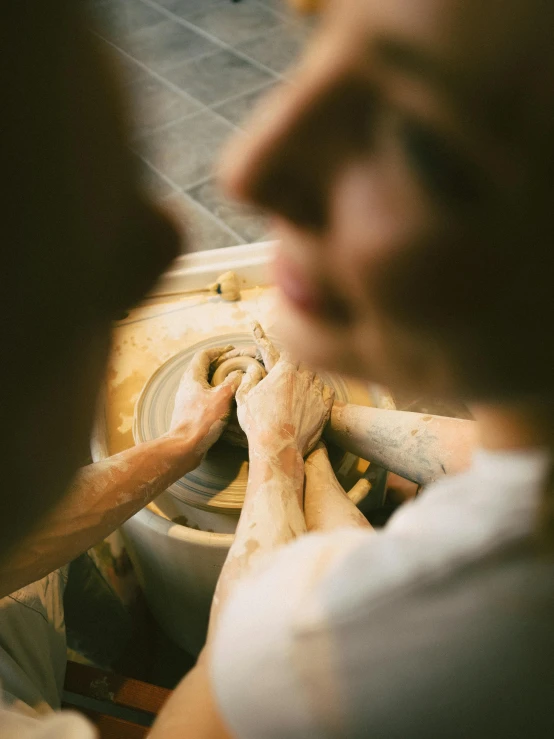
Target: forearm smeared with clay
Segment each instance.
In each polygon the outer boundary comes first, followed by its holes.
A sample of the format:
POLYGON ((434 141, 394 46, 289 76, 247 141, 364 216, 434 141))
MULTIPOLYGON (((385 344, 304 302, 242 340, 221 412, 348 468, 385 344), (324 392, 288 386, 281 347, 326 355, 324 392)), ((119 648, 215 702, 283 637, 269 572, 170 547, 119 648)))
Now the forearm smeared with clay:
POLYGON ((57 507, 41 522, 39 528, 29 535, 0 572, 0 597, 40 578, 71 560, 110 534, 122 523, 146 505, 169 485, 198 464, 199 458, 195 450, 196 440, 192 437, 188 440, 184 437, 165 436, 153 441, 144 443, 99 463, 88 465, 80 470, 69 490, 57 507))
POLYGON ((259 324, 253 326, 255 342, 268 373, 265 378, 255 365, 249 368, 236 393, 238 420, 248 439, 250 467, 246 496, 235 538, 219 580, 212 610, 209 633, 213 633, 219 611, 237 581, 260 566, 270 553, 306 531, 303 509, 304 456, 318 441, 329 415, 334 394, 313 372, 306 370, 300 371, 297 363, 284 353, 280 356, 259 324))
POLYGON ((220 715, 208 666, 208 656, 222 609, 239 581, 263 566, 280 546, 284 545, 306 530, 301 505, 304 475, 304 464, 301 454, 294 445, 285 444, 271 448, 250 446, 250 467, 246 494, 235 537, 220 575, 212 605, 207 643, 196 664, 175 689, 158 716, 149 736, 153 739, 181 739, 185 736, 200 739, 231 739, 231 735, 220 715))
POLYGON ((218 581, 210 618, 210 635, 214 631, 220 611, 238 581, 245 576, 254 572, 270 560, 276 549, 307 531, 302 507, 304 474, 304 462, 301 454, 294 444, 281 442, 272 447, 251 447, 249 477, 242 511, 233 542, 218 581))
POLYGON ((410 412, 397 411, 335 403, 325 434, 326 439, 340 447, 417 483, 428 484, 446 475, 462 471, 469 466, 472 453, 477 444, 476 422, 471 421, 410 412))
MULTIPOLYGON (((281 443, 275 438, 275 444, 263 445, 251 444, 249 478, 241 516, 232 545, 220 576, 212 606, 207 644, 196 665, 175 689, 156 720, 150 735, 153 739, 181 739, 184 735, 200 739, 231 739, 231 735, 221 719, 215 699, 208 669, 208 654, 222 608, 238 581, 263 565, 276 549, 305 531, 302 503, 304 464, 301 453, 293 443, 281 443)), ((254 379, 251 374, 246 387, 251 387, 254 379)))
POLYGON ((141 444, 101 462, 81 468, 67 493, 55 509, 48 514, 11 557, 4 571, 0 571, 0 596, 10 593, 60 567, 103 539, 175 481, 198 465, 202 457, 223 431, 235 390, 241 379, 241 373, 232 373, 218 388, 212 388, 207 380, 211 364, 232 347, 226 346, 198 352, 191 361, 179 384, 169 433, 157 439, 141 444))

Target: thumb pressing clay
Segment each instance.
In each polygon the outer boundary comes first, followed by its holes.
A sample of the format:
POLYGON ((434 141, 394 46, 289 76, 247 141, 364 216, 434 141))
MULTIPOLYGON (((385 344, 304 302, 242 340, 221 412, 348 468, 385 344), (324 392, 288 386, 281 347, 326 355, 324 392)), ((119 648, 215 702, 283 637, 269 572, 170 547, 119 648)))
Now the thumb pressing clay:
POLYGON ((254 358, 246 356, 242 356, 240 357, 230 358, 222 363, 215 371, 211 380, 211 385, 214 386, 220 385, 229 374, 234 371, 239 370, 246 372, 250 366, 257 365, 262 369, 263 376, 265 377, 267 373, 261 364, 254 358))

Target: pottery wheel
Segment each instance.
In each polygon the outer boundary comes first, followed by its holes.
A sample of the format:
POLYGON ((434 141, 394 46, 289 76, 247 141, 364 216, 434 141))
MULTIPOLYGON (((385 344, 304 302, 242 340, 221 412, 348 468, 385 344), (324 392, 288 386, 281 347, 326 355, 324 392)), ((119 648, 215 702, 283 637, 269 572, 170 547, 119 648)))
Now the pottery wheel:
MULTIPOLYGON (((240 512, 245 493, 248 475, 248 450, 219 441, 208 452, 199 467, 186 475, 168 488, 170 493, 184 502, 199 508, 233 514, 240 512)), ((197 343, 173 356, 151 375, 143 389, 136 405, 133 432, 136 443, 156 439, 169 429, 177 389, 181 378, 196 351, 232 344, 237 347, 253 344, 250 333, 231 333, 214 337, 197 343)), ((321 376, 325 383, 333 387, 337 401, 353 402, 348 381, 339 376, 321 372, 321 376)), ((352 455, 347 455, 346 467, 352 468, 359 461, 352 455)), ((345 469, 345 455, 341 453, 341 458, 337 460, 337 469, 345 469)))

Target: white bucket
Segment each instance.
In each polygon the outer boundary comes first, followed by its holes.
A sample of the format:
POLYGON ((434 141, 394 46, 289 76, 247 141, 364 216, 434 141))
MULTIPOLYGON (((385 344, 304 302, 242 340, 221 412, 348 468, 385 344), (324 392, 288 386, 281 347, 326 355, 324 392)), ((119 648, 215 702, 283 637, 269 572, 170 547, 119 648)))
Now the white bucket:
MULTIPOLYGON (((211 603, 220 572, 234 537, 234 533, 214 533, 185 526, 170 520, 161 509, 171 502, 158 499, 158 505, 152 504, 136 514, 123 525, 122 529, 128 552, 149 605, 155 617, 168 636, 189 653, 197 655, 204 646, 211 603)), ((236 525, 236 517, 191 510, 190 520, 194 520, 193 513, 228 519, 224 524, 233 529, 236 525)))

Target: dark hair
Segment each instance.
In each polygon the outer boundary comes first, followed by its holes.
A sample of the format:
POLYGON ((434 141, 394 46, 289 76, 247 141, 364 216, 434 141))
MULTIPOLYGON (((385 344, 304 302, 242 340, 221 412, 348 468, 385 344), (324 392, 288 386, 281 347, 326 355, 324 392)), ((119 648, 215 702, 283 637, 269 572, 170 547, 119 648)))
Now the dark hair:
POLYGON ((102 335, 107 338, 111 320, 121 309, 137 301, 176 254, 176 243, 170 239, 156 244, 144 242, 143 233, 151 231, 146 220, 159 217, 151 209, 141 208, 138 195, 129 206, 124 223, 124 233, 110 222, 110 198, 119 182, 103 181, 104 173, 97 165, 96 151, 107 141, 114 150, 101 153, 115 160, 135 195, 137 178, 133 158, 126 145, 127 128, 116 81, 96 48, 96 42, 83 17, 83 4, 64 0, 19 0, 3 4, 0 28, 0 80, 3 97, 1 168, 5 185, 2 197, 2 320, 0 326, 2 401, 0 408, 0 429, 4 491, 0 498, 0 520, 11 524, 2 530, 1 550, 16 542, 33 518, 37 521, 54 499, 54 492, 46 494, 39 472, 48 465, 41 455, 41 443, 36 426, 44 426, 45 399, 57 378, 67 375, 74 389, 80 387, 79 374, 86 374, 83 346, 102 335))

